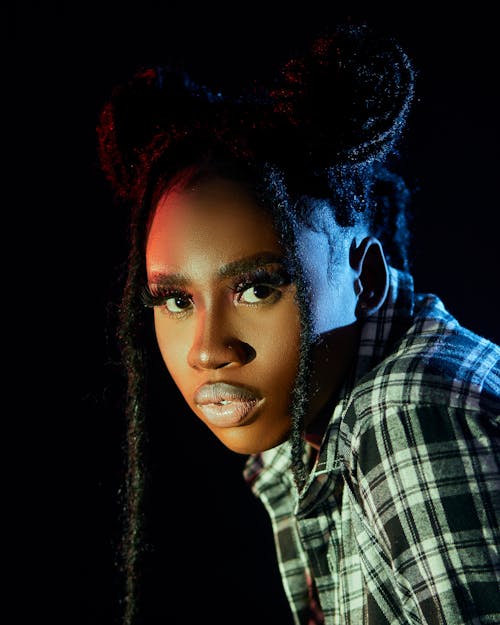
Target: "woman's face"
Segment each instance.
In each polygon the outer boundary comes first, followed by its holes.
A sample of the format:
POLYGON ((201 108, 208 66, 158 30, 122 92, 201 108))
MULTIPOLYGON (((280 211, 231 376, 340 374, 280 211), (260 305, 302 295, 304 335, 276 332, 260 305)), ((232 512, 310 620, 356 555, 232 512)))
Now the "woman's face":
POLYGON ((216 178, 191 189, 171 189, 161 198, 154 213, 147 241, 146 260, 150 302, 154 307, 154 321, 157 340, 166 367, 190 408, 229 449, 242 454, 256 453, 275 446, 287 439, 291 428, 290 400, 299 361, 300 325, 295 286, 287 271, 284 255, 270 218, 237 183, 216 178))

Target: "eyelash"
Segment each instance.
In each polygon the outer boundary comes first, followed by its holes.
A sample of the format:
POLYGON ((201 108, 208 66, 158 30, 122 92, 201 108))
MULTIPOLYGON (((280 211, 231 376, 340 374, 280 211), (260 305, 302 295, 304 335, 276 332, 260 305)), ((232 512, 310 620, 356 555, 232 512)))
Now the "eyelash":
MULTIPOLYGON (((285 270, 277 271, 271 271, 263 269, 259 269, 255 271, 238 277, 238 279, 231 288, 234 294, 240 295, 247 290, 253 287, 260 286, 267 286, 273 288, 277 291, 279 287, 289 285, 292 281, 291 277, 285 270)), ((162 287, 156 286, 152 289, 146 284, 141 293, 142 304, 146 307, 163 307, 166 314, 177 319, 182 319, 190 313, 191 309, 190 307, 183 311, 175 312, 169 310, 166 306, 167 300, 177 297, 182 298, 188 298, 192 303, 192 296, 187 292, 171 287, 162 287)), ((261 303, 246 303, 247 306, 257 306, 261 303)), ((266 298, 261 302, 265 303, 266 298)))

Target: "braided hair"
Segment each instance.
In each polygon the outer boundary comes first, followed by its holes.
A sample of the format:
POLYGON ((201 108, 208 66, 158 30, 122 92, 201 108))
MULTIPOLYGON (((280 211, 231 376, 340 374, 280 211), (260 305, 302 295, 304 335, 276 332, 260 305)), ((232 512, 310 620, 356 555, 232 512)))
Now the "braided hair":
POLYGON ((303 416, 308 404, 310 351, 314 337, 308 308, 307 286, 294 250, 296 225, 308 223, 314 202, 323 199, 339 226, 350 226, 363 221, 382 242, 390 265, 407 270, 409 241, 407 215, 410 194, 404 181, 391 167, 398 157, 398 143, 402 136, 414 91, 414 69, 402 48, 390 38, 376 36, 367 26, 345 25, 316 38, 305 53, 285 64, 275 81, 237 96, 225 97, 193 82, 186 74, 162 66, 143 68, 128 82, 115 88, 102 110, 97 131, 100 163, 118 198, 130 208, 130 227, 128 271, 120 308, 118 338, 127 378, 127 469, 124 492, 125 524, 123 536, 123 571, 126 579, 124 625, 131 625, 137 620, 139 575, 143 520, 142 508, 146 470, 144 447, 147 434, 148 355, 151 333, 141 302, 141 290, 146 280, 145 251, 148 223, 154 204, 179 173, 188 169, 196 179, 216 174, 248 183, 258 203, 272 215, 277 232, 293 266, 301 321, 301 353, 291 404, 291 439, 292 469, 298 490, 302 488, 308 475, 304 462, 303 416))

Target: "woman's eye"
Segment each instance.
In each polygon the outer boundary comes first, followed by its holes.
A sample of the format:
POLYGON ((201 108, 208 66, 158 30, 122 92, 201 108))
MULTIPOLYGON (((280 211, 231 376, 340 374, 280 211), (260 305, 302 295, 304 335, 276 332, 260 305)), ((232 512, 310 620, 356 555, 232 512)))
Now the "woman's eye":
POLYGON ((242 291, 238 299, 241 302, 252 304, 261 302, 278 293, 277 289, 267 285, 261 284, 256 284, 258 285, 253 285, 246 289, 242 291))
POLYGON ((180 295, 176 295, 167 298, 164 305, 169 312, 174 313, 178 313, 185 312, 191 305, 191 300, 186 296, 180 295))

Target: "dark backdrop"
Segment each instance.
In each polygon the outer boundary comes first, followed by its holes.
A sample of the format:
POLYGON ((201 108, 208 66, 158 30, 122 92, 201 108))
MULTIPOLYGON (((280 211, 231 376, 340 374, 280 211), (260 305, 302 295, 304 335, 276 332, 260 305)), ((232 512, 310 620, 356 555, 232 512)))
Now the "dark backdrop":
MULTIPOLYGON (((114 563, 119 527, 118 493, 122 467, 122 378, 113 337, 118 286, 125 255, 125 216, 118 213, 97 165, 95 131, 98 112, 114 83, 126 79, 138 65, 165 61, 183 64, 195 79, 210 86, 228 90, 272 74, 287 57, 309 41, 315 32, 350 15, 397 36, 414 59, 419 74, 418 97, 407 138, 407 165, 420 189, 415 198, 415 277, 418 290, 439 292, 451 312, 475 331, 498 341, 498 239, 496 225, 498 173, 497 47, 492 10, 484 3, 466 3, 463 9, 423 8, 423 3, 371 3, 372 8, 313 1, 297 3, 267 1, 238 3, 138 2, 23 2, 9 7, 9 93, 14 95, 16 191, 12 206, 14 242, 18 244, 8 267, 23 267, 24 290, 16 283, 21 312, 23 349, 18 349, 16 361, 23 389, 17 396, 22 406, 23 457, 34 461, 17 495, 27 510, 22 518, 30 541, 29 558, 19 560, 21 585, 26 598, 40 589, 40 612, 49 619, 80 625, 117 625, 119 612, 117 571, 114 563)), ((277 571, 270 528, 265 513, 242 482, 243 459, 222 448, 167 391, 158 401, 160 415, 152 447, 155 474, 150 502, 149 546, 145 561, 147 617, 143 624, 291 624, 277 571)), ((18 604, 21 616, 31 601, 18 604)))

